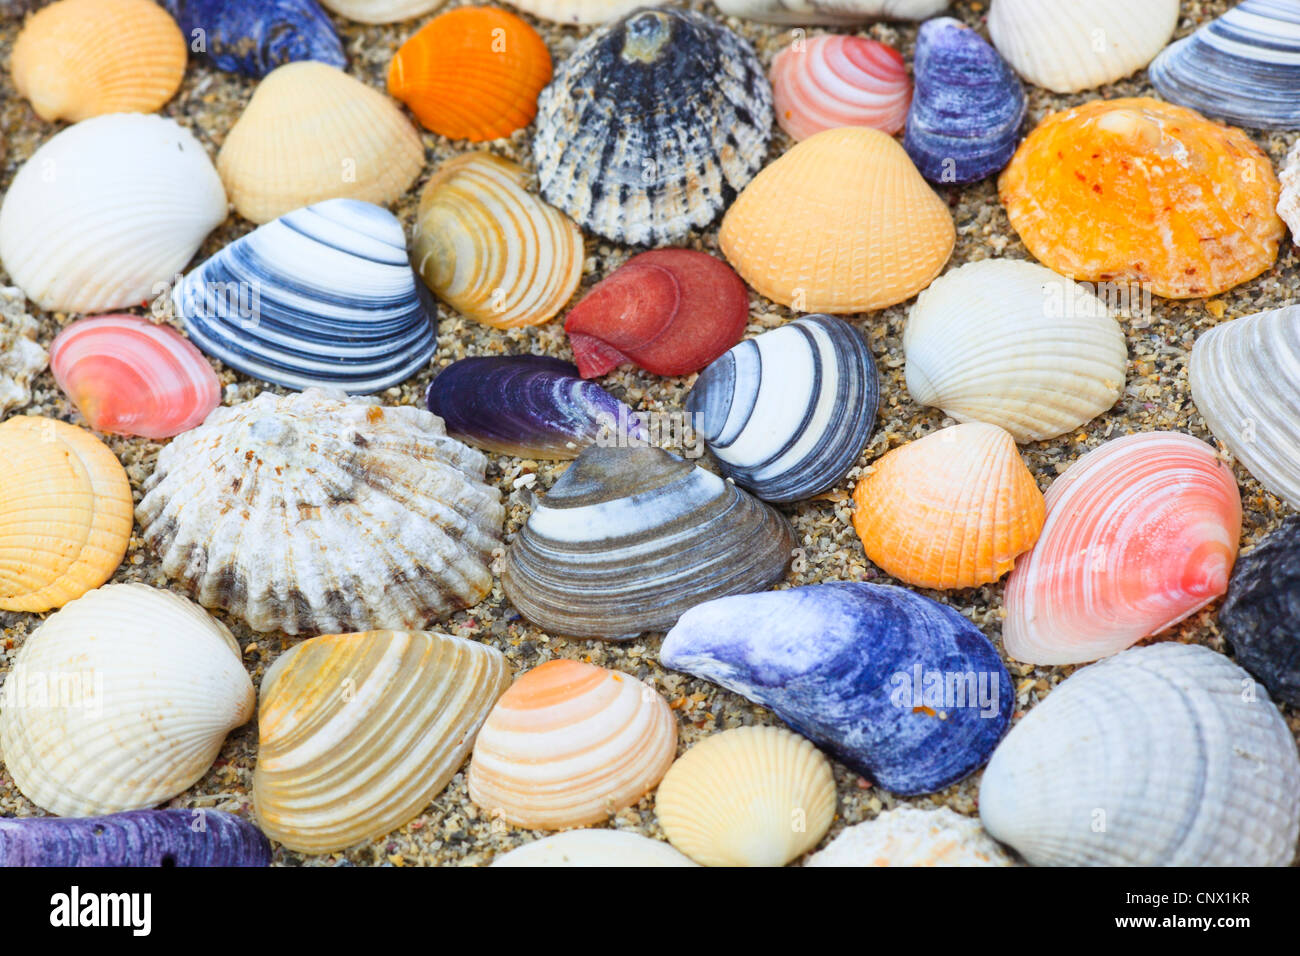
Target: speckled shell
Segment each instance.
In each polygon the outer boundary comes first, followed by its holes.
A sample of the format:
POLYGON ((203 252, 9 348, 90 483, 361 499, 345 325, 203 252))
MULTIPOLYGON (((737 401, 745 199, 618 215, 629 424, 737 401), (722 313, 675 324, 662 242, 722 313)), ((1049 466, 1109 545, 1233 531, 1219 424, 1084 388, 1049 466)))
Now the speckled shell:
POLYGON ((385 407, 314 388, 285 397, 266 392, 249 402, 216 410, 203 425, 173 440, 161 452, 137 511, 144 538, 159 556, 162 570, 203 604, 241 617, 255 630, 294 634, 418 628, 435 618, 478 603, 491 588, 490 553, 499 545, 504 513, 497 490, 484 483, 486 456, 447 437, 438 417, 410 406, 385 407))
POLYGON ((50 817, 0 818, 0 867, 259 867, 269 865, 272 851, 266 837, 251 823, 219 810, 199 809, 136 810, 105 816, 67 819, 50 817))
POLYGON ((640 10, 581 39, 541 95, 532 150, 542 196, 592 232, 625 244, 661 245, 684 237, 691 229, 708 226, 763 165, 771 131, 772 91, 751 45, 714 20, 692 10, 640 10))
POLYGON ((6 706, 0 712, 0 740, 6 768, 20 791, 36 805, 61 816, 86 816, 149 807, 182 793, 209 769, 229 731, 247 722, 253 714, 254 691, 231 633, 186 598, 141 584, 116 584, 92 591, 49 618, 29 636, 16 656, 4 686, 6 706))
POLYGON ((934 810, 922 810, 903 805, 882 813, 871 820, 846 828, 827 847, 811 856, 803 865, 811 867, 1001 867, 1016 865, 1000 845, 985 832, 977 820, 956 813, 945 807, 934 810))
POLYGON ((314 854, 333 852, 387 834, 413 819, 443 788, 464 762, 480 726, 510 682, 510 668, 501 652, 480 642, 433 633, 381 631, 318 637, 298 644, 279 657, 263 677, 258 713, 259 751, 253 782, 254 809, 259 826, 269 837, 296 851, 314 854))
POLYGON ((661 6, 667 0, 510 0, 510 5, 541 20, 567 24, 593 24, 606 22, 623 17, 637 9, 661 6))
POLYGON ((1290 150, 1279 177, 1281 188, 1278 201, 1277 212, 1291 231, 1293 243, 1300 241, 1300 137, 1290 150))
POLYGON ((413 19, 424 15, 440 7, 447 0, 320 0, 325 7, 346 18, 358 22, 375 24, 392 23, 413 19))
POLYGON ((987 831, 1036 865, 1280 866, 1292 861, 1300 828, 1300 765, 1295 740, 1267 693, 1226 657, 1200 645, 1160 644, 1131 650, 1076 672, 1027 713, 996 751, 982 779, 979 795, 980 816, 987 831))
POLYGON ((0 415, 12 408, 22 407, 30 401, 32 380, 46 367, 48 356, 45 350, 37 341, 38 323, 26 310, 26 300, 20 288, 0 286, 0 415))
POLYGON ((494 859, 491 867, 692 867, 698 865, 667 843, 630 832, 607 829, 579 829, 560 833, 527 843, 494 859))
POLYGON ((1300 517, 1293 515, 1255 547, 1242 555, 1236 564, 1225 601, 1218 614, 1219 629, 1229 642, 1237 662, 1263 682, 1274 696, 1294 706, 1300 704, 1300 517))
POLYGON ((950 0, 718 0, 717 7, 725 15, 768 23, 806 25, 836 25, 857 23, 875 19, 904 20, 922 20, 940 12, 949 5, 950 0))
POLYGON ((852 313, 881 309, 906 300, 925 287, 941 272, 955 245, 955 228, 947 206, 921 177, 900 145, 884 133, 858 126, 823 131, 798 144, 755 177, 722 220, 718 241, 728 260, 753 288, 773 301, 802 312, 852 313))
POLYGON ((185 35, 195 41, 201 29, 204 49, 194 51, 219 69, 259 78, 285 63, 303 60, 314 60, 341 68, 346 66, 347 60, 332 21, 315 0, 258 0, 254 3, 225 0, 161 0, 176 19, 185 35))
POLYGON ((903 57, 891 47, 869 38, 843 35, 819 35, 811 38, 799 37, 773 58, 771 77, 777 123, 796 141, 827 129, 843 126, 868 126, 892 135, 903 129, 912 96, 912 86, 903 57))

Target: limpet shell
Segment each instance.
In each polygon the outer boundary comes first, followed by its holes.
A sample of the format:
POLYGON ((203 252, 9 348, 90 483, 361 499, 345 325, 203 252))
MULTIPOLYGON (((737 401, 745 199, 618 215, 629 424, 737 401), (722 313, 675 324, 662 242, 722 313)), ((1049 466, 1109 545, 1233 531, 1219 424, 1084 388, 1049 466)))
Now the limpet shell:
POLYGON ((32 380, 47 366, 48 356, 44 348, 37 342, 38 322, 26 311, 26 300, 20 288, 0 286, 0 416, 11 408, 23 406, 30 401, 32 380))
POLYGON ((1225 600, 1217 616, 1219 629, 1231 646, 1236 662, 1263 682, 1275 697, 1292 705, 1300 705, 1300 517, 1293 515, 1237 561, 1225 600))
POLYGON ((777 123, 796 141, 827 129, 843 126, 868 126, 892 135, 903 129, 912 97, 912 86, 903 57, 891 47, 863 36, 821 35, 810 38, 800 37, 776 54, 770 69, 777 123))
POLYGON ((945 807, 932 810, 921 810, 904 805, 884 812, 871 820, 846 828, 825 848, 809 857, 804 866, 812 867, 1003 867, 1016 865, 1000 845, 985 832, 977 820, 956 813, 945 807))
POLYGON ((204 49, 194 51, 222 70, 260 78, 284 63, 302 60, 314 60, 344 69, 347 60, 332 21, 315 0, 258 0, 254 3, 225 0, 160 0, 180 25, 183 33, 194 40, 202 36, 204 49))
POLYGON ((491 866, 496 867, 692 867, 698 865, 667 843, 630 832, 607 829, 577 829, 563 832, 527 843, 494 859, 491 866))

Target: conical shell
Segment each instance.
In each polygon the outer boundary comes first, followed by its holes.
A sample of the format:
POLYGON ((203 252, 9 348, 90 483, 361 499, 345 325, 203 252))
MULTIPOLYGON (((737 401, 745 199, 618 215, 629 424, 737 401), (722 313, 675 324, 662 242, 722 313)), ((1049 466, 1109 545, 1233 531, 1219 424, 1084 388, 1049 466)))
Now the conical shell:
POLYGON ((1206 443, 1176 432, 1149 432, 1113 439, 1078 459, 1053 483, 1046 496, 1047 518, 1037 545, 1018 562, 1006 585, 1003 648, 1012 659, 1035 664, 1085 663, 1120 651, 1145 637, 1163 632, 1225 593, 1237 551, 1242 519, 1241 502, 1233 474, 1206 443))
POLYGON ((637 9, 661 6, 667 0, 511 0, 510 5, 539 19, 556 23, 573 24, 592 24, 603 23, 623 17, 637 9))
POLYGON ((322 5, 347 19, 363 23, 377 24, 392 23, 413 19, 425 15, 444 4, 447 0, 321 0, 322 5))
POLYGON ((671 843, 692 859, 705 866, 783 866, 815 846, 830 827, 837 803, 830 763, 808 741, 788 731, 772 727, 753 726, 733 729, 704 738, 675 762, 664 777, 656 796, 656 814, 671 843))
POLYGON ((271 838, 300 853, 331 853, 391 832, 414 818, 446 785, 465 760, 478 729, 510 682, 510 668, 501 652, 478 642, 434 633, 381 631, 318 637, 296 645, 277 659, 262 681, 258 713, 259 751, 253 782, 254 807, 259 826, 271 838))
POLYGON ((353 198, 384 205, 402 196, 415 180, 424 164, 424 150, 418 134, 396 105, 387 97, 334 67, 305 60, 281 66, 263 78, 239 120, 230 131, 217 158, 217 168, 238 214, 253 222, 262 224, 299 208, 331 198, 353 198))
POLYGON ((552 830, 593 824, 637 802, 659 782, 676 754, 677 725, 667 703, 652 688, 628 674, 570 660, 555 659, 525 673, 500 697, 475 741, 468 779, 469 798, 492 817, 523 828, 552 830))
POLYGON ((124 558, 132 531, 132 495, 127 475, 111 450, 88 431, 49 418, 15 417, 0 424, 0 459, 8 470, 0 488, 0 610, 41 612, 62 606, 108 580, 124 558))
POLYGON ((344 69, 347 60, 332 21, 315 0, 260 0, 256 3, 240 3, 227 0, 160 0, 176 19, 185 35, 197 39, 196 31, 203 30, 204 49, 193 51, 219 69, 259 78, 285 63, 303 60, 314 60, 344 69))
POLYGON ((951 271, 922 292, 910 312, 903 338, 908 391, 919 404, 938 407, 960 422, 983 421, 1005 429, 1019 442, 1038 441, 1062 435, 1110 409, 1122 395, 1127 371, 1127 351, 1124 332, 1106 304, 1089 289, 1034 263, 1010 260, 982 260, 951 271))
POLYGON ((1294 737, 1264 690, 1226 657, 1199 645, 1162 644, 1132 649, 1070 676, 1016 725, 994 755, 982 779, 979 795, 980 816, 987 831, 1036 865, 1241 866, 1286 865, 1293 859, 1300 825, 1300 765, 1294 737))
POLYGON ((825 24, 830 25, 852 24, 875 19, 902 20, 922 20, 939 13, 949 5, 950 0, 718 0, 717 7, 723 14, 766 23, 805 25, 825 24))
POLYGON ((499 867, 692 867, 697 865, 667 843, 629 832, 606 829, 581 829, 566 831, 528 843, 496 858, 490 866, 499 867))
POLYGON ((878 131, 859 127, 827 130, 804 140, 762 171, 738 198, 723 220, 718 240, 729 261, 752 287, 773 301, 804 312, 852 313, 884 308, 906 300, 928 285, 941 272, 955 245, 955 228, 946 204, 931 190, 897 141, 878 131))
POLYGON ((138 510, 143 537, 159 556, 162 570, 204 605, 242 617, 254 630, 328 634, 367 629, 423 627, 430 620, 478 603, 492 587, 491 552, 499 545, 504 513, 497 491, 484 483, 486 457, 448 437, 439 418, 411 406, 385 407, 316 389, 284 397, 265 392, 248 402, 214 411, 203 425, 176 438, 161 451, 138 510))
POLYGON ((1000 845, 985 832, 977 820, 956 813, 945 807, 934 810, 921 810, 904 805, 880 814, 872 820, 846 828, 827 847, 811 856, 804 865, 810 867, 995 867, 1016 865, 1000 845))
POLYGON ((1002 429, 985 423, 966 423, 938 431, 887 453, 855 487, 853 522, 868 558, 892 576, 916 587, 947 589, 974 587, 993 582, 1012 569, 1018 556, 1033 547, 1044 524, 1044 497, 1019 454, 1012 436, 1002 429))
POLYGON ((1289 153, 1279 177, 1281 188, 1278 201, 1277 212, 1290 229, 1293 243, 1300 242, 1300 138, 1298 138, 1289 153))
POLYGON ((26 297, 19 288, 0 286, 0 415, 12 408, 20 407, 30 402, 32 380, 46 367, 48 356, 45 350, 37 341, 38 321, 26 311, 26 297))
POLYGON ((251 719, 255 694, 230 631, 179 595, 138 584, 118 584, 92 591, 46 620, 22 645, 4 685, 4 708, 0 712, 0 741, 7 770, 22 793, 41 808, 62 816, 89 816, 153 806, 183 792, 209 770, 228 732, 251 719))
POLYGON ((1264 683, 1274 697, 1294 706, 1300 705, 1300 516, 1293 515, 1237 561, 1226 598, 1217 616, 1219 630, 1230 644, 1236 661, 1264 683))
POLYGON ((780 51, 773 60, 771 75, 777 123, 795 140, 801 140, 823 130, 843 126, 868 126, 892 135, 903 129, 912 96, 912 86, 902 55, 889 46, 864 37, 836 35, 820 35, 809 39, 801 37, 780 51))

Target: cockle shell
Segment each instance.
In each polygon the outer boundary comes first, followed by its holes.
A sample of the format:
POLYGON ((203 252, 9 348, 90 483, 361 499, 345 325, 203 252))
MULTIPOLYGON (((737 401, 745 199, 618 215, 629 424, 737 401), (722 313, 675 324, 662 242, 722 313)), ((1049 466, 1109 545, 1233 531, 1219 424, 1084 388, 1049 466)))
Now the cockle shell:
POLYGON ((261 81, 247 107, 226 138, 217 159, 217 168, 238 214, 255 223, 265 223, 301 207, 332 198, 351 198, 384 205, 404 194, 417 177, 424 163, 424 149, 418 134, 400 110, 389 98, 336 68, 323 63, 302 60, 276 68, 261 81))
POLYGON ((1281 189, 1278 200, 1277 213, 1290 229, 1293 243, 1300 243, 1300 138, 1298 138, 1289 153, 1279 177, 1281 189))
POLYGON ((1164 631, 1222 595, 1227 588, 1241 533, 1242 506, 1233 473, 1204 442, 1175 432, 1148 432, 1116 438, 1082 456, 1054 481, 1046 496, 1047 518, 1037 545, 1018 562, 1006 585, 1003 648, 1012 659, 1032 664, 1067 664, 1087 662, 1121 651, 1143 638, 1164 631))
POLYGON ((430 413, 409 406, 385 407, 316 389, 286 396, 266 392, 251 401, 214 411, 202 426, 183 434, 162 449, 137 511, 144 539, 159 556, 162 570, 203 604, 242 618, 255 630, 297 634, 422 627, 432 619, 478 603, 492 587, 490 562, 505 515, 496 490, 484 483, 486 457, 446 436, 441 421, 430 413))
POLYGON ((460 155, 441 165, 422 191, 413 242, 412 260, 428 287, 458 312, 490 326, 505 329, 542 323, 557 315, 578 288, 583 272, 584 246, 581 230, 570 219, 526 190, 527 174, 516 164, 485 152, 460 155))
POLYGON ((447 0, 321 0, 324 6, 347 19, 363 23, 377 24, 392 23, 413 19, 424 15, 440 7, 447 0))
POLYGON ((510 5, 539 19, 557 23, 574 24, 589 24, 602 23, 623 17, 637 9, 661 6, 667 0, 510 0, 510 5))
POLYGON ((543 197, 592 232, 624 244, 660 245, 684 237, 691 229, 708 226, 763 165, 771 131, 772 103, 770 87, 751 44, 712 19, 690 9, 641 9, 588 35, 579 42, 540 97, 532 152, 543 197))
POLYGON ((1019 442, 1039 441, 1064 434, 1111 408, 1122 395, 1127 371, 1127 349, 1124 333, 1107 304, 1087 288, 1032 262, 994 259, 969 263, 941 277, 920 295, 910 313, 903 336, 908 391, 919 404, 938 407, 960 422, 983 421, 1004 428, 1019 442))
POLYGON ((300 852, 316 854, 336 851, 387 834, 413 819, 439 793, 464 762, 478 729, 510 682, 510 668, 500 651, 475 641, 433 633, 382 631, 318 637, 298 644, 277 659, 263 678, 258 714, 259 754, 253 781, 254 808, 259 826, 275 841, 300 852))
POLYGON ((436 349, 435 306, 427 299, 411 266, 401 223, 386 209, 364 201, 339 199, 323 201, 280 217, 227 246, 185 276, 171 294, 175 310, 197 347, 238 371, 287 388, 337 387, 353 393, 377 392, 401 383, 428 364, 436 349))
POLYGON ((987 831, 1036 865, 1286 866, 1293 858, 1300 824, 1300 766, 1295 739, 1265 691, 1223 655, 1201 646, 1168 643, 1129 650, 1070 675, 1012 729, 984 772, 979 793, 980 816, 987 831))
POLYGON ((948 207, 923 180, 898 142, 880 131, 857 127, 827 130, 802 141, 762 171, 742 193, 722 221, 718 240, 726 257, 748 283, 765 297, 799 311, 844 314, 879 309, 907 300, 930 283, 944 267, 955 245, 955 229, 948 207))
POLYGON ((837 803, 831 765, 809 742, 783 729, 749 725, 706 737, 677 760, 665 775, 655 799, 658 819, 673 846, 704 866, 782 866, 814 847, 830 827, 837 803))
POLYGON ((718 599, 688 609, 664 640, 660 654, 664 666, 702 677, 770 708, 793 728, 890 792, 912 794, 938 791, 970 774, 985 762, 1008 725, 1016 691, 993 646, 975 626, 953 610, 905 589, 861 583, 833 583, 718 599))
POLYGON ((231 814, 209 809, 134 810, 107 816, 73 819, 45 817, 0 818, 0 867, 260 867, 270 865, 271 849, 266 837, 253 825, 231 814))
POLYGON ((348 62, 332 22, 315 0, 260 0, 255 4, 230 2, 226 0, 162 0, 163 4, 179 23, 184 34, 193 41, 202 40, 202 50, 195 50, 219 69, 260 78, 284 63, 313 59, 343 69, 348 62))
POLYGON ((695 863, 667 843, 630 832, 607 829, 581 829, 567 831, 527 843, 494 859, 492 867, 695 867, 695 863))
POLYGON ((1238 560, 1223 604, 1217 618, 1220 631, 1230 643, 1237 662, 1263 682, 1274 696, 1294 706, 1300 704, 1300 517, 1292 516, 1238 560))
POLYGON ((236 643, 226 628, 183 597, 141 584, 116 584, 93 590, 50 617, 28 637, 15 658, 4 686, 5 707, 0 713, 0 740, 6 768, 20 791, 36 805, 61 816, 87 816, 154 806, 186 790, 210 768, 228 732, 251 719, 255 695, 236 643))
POLYGON ((199 141, 172 120, 150 115, 118 114, 93 118, 64 129, 42 145, 16 174, 0 208, 0 258, 14 282, 44 310, 88 313, 138 305, 158 295, 160 285, 185 267, 208 233, 227 217, 227 201, 221 182, 199 141))
POLYGON ((0 459, 8 470, 0 490, 0 610, 41 612, 60 607, 104 583, 114 573, 125 555, 132 531, 132 493, 127 475, 111 450, 88 431, 52 419, 26 416, 10 418, 0 425, 0 459))
POLYGON ((646 631, 668 629, 687 608, 711 598, 764 589, 782 578, 796 542, 790 525, 780 513, 711 473, 655 447, 590 447, 583 452, 538 504, 508 550, 501 581, 507 597, 523 616, 547 631, 565 635, 627 639, 646 631))
POLYGON ((1274 211, 1280 190, 1269 159, 1242 131, 1213 123, 1189 110, 1150 98, 1093 101, 1046 117, 1026 139, 999 180, 1000 195, 1011 222, 1030 252, 1052 270, 1081 281, 1145 284, 1154 293, 1171 299, 1217 295, 1258 275, 1273 264, 1286 229, 1274 211))
POLYGON ((468 778, 469 798, 492 817, 526 829, 562 829, 596 823, 641 800, 661 779, 676 754, 677 724, 664 698, 632 675, 566 659, 554 659, 522 675, 498 700, 476 738, 468 778))
POLYGON ((695 416, 696 427, 719 462, 723 474, 766 501, 785 502, 811 497, 837 485, 857 460, 873 429, 879 397, 879 383, 875 364, 864 337, 849 323, 829 315, 805 317, 738 344, 703 371, 686 399, 685 409, 695 416))
POLYGON ((1009 433, 994 425, 974 421, 944 429, 890 451, 877 461, 855 489, 853 523, 869 559, 889 574, 916 587, 947 589, 975 587, 997 581, 1038 539, 1044 520, 1044 499, 1009 433))
POLYGON ((941 12, 952 0, 718 0, 717 7, 725 15, 763 22, 781 24, 814 25, 820 24, 835 25, 856 23, 876 19, 901 20, 922 20, 941 12))
POLYGON ((37 341, 38 323, 26 310, 26 300, 20 288, 0 286, 0 416, 11 408, 23 406, 30 401, 32 379, 47 367, 48 355, 37 341))
POLYGON ((823 130, 843 126, 868 126, 892 135, 903 129, 912 96, 912 86, 903 58, 896 50, 870 38, 840 35, 821 35, 806 39, 802 37, 780 51, 773 60, 771 72, 775 113, 778 124, 795 140, 801 140, 823 130))
POLYGON ((812 855, 804 865, 810 867, 1003 867, 1016 865, 1000 845, 985 833, 978 821, 943 807, 933 810, 922 810, 903 805, 882 813, 871 820, 846 828, 824 849, 812 855))

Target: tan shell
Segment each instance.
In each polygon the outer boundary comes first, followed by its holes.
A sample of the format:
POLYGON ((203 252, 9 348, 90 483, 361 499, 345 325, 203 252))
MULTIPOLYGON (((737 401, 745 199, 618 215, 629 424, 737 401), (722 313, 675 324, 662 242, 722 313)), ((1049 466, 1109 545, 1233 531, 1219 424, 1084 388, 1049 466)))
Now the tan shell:
POLYGON ((31 384, 34 377, 46 368, 49 354, 37 341, 38 322, 26 311, 26 298, 18 287, 0 287, 0 414, 28 403, 31 397, 31 384))
POLYGON ((985 832, 977 819, 960 815, 945 807, 930 811, 901 806, 883 813, 871 820, 846 828, 824 849, 812 855, 804 865, 810 867, 995 867, 1016 865, 1011 857, 985 832))

